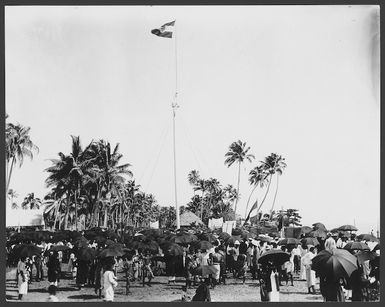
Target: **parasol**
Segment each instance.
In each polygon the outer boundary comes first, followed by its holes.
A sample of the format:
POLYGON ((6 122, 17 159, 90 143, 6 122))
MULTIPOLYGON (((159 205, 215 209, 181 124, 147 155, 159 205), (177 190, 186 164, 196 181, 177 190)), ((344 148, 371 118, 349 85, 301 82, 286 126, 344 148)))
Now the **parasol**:
POLYGON ((167 242, 162 243, 160 246, 162 250, 165 255, 174 256, 176 256, 183 255, 184 251, 182 247, 179 245, 175 243, 167 242))
POLYGON ((358 230, 355 226, 351 225, 343 225, 339 227, 338 226, 338 230, 345 231, 356 231, 358 230))
POLYGON ((124 249, 116 248, 107 248, 103 250, 98 254, 99 259, 100 258, 117 257, 123 256, 125 254, 123 250, 124 249))
POLYGON ((241 237, 239 236, 233 236, 229 237, 226 241, 227 244, 234 244, 236 241, 240 241, 241 239, 241 237))
POLYGON ((349 250, 370 250, 369 246, 366 244, 362 242, 348 242, 344 247, 344 249, 349 250))
POLYGON ((360 251, 354 256, 356 256, 359 263, 359 264, 363 264, 365 261, 370 260, 368 261, 373 260, 377 257, 375 256, 377 256, 375 252, 369 251, 360 251))
POLYGON ((33 244, 18 244, 20 245, 16 245, 12 250, 12 254, 17 258, 27 257, 31 257, 34 255, 38 255, 42 253, 42 249, 33 244))
POLYGON ((302 226, 301 229, 301 234, 304 234, 305 235, 309 233, 313 230, 312 227, 306 226, 302 226))
POLYGON ((311 237, 306 237, 302 239, 299 241, 303 244, 307 245, 311 245, 315 246, 320 245, 319 240, 318 242, 317 238, 311 237))
POLYGON ((80 248, 77 252, 77 258, 80 260, 88 261, 94 259, 96 255, 96 250, 92 248, 88 247, 83 247, 85 248, 80 248))
POLYGON ((326 230, 321 229, 318 229, 311 231, 308 235, 315 238, 320 238, 325 239, 327 237, 327 233, 326 230))
POLYGON ((260 236, 259 234, 256 240, 267 242, 269 243, 273 241, 273 238, 267 235, 260 234, 260 236))
POLYGON ((208 250, 212 248, 213 248, 213 246, 210 242, 206 241, 198 241, 195 245, 194 243, 194 248, 202 250, 208 250))
POLYGON ((354 271, 358 268, 357 263, 357 258, 348 251, 343 249, 335 249, 331 252, 324 250, 318 253, 312 260, 312 270, 316 271, 320 275, 332 278, 337 281, 340 278, 349 278, 353 271, 354 271))
POLYGON ((50 250, 55 251, 64 251, 69 249, 71 248, 65 245, 52 245, 50 248, 50 250))
POLYGON ((285 245, 283 246, 290 245, 297 245, 299 244, 299 240, 294 238, 285 238, 278 241, 278 245, 285 245))
POLYGON ((357 236, 357 239, 361 241, 363 240, 368 241, 375 242, 379 242, 379 240, 374 236, 370 234, 361 234, 357 236))
POLYGON ((279 266, 283 264, 290 259, 290 254, 287 253, 279 249, 271 249, 273 250, 269 250, 263 253, 262 254, 258 260, 258 263, 262 264, 266 264, 270 261, 273 262, 274 265, 279 266))
POLYGON ((198 238, 203 241, 207 241, 211 243, 213 243, 217 241, 216 235, 215 237, 212 233, 202 233, 198 238))
POLYGON ((312 225, 314 230, 320 229, 323 230, 327 231, 327 230, 324 224, 320 222, 318 222, 313 224, 312 225))
POLYGON ((224 241, 225 241, 231 237, 231 235, 226 232, 223 232, 219 234, 218 238, 224 241))

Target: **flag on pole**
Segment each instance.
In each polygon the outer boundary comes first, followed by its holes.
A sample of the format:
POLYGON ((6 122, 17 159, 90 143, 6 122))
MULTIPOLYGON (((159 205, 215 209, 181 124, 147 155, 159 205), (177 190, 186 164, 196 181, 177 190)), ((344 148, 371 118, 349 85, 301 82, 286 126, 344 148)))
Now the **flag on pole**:
POLYGON ((174 21, 167 23, 163 25, 159 28, 151 30, 152 35, 153 34, 161 37, 172 38, 173 30, 173 28, 175 24, 175 19, 174 21))

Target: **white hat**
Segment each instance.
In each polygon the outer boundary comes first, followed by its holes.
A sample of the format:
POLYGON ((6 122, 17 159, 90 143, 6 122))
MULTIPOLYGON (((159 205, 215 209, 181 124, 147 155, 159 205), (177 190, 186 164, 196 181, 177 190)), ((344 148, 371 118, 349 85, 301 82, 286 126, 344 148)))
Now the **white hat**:
POLYGON ((237 239, 234 243, 234 245, 240 245, 240 243, 237 239))

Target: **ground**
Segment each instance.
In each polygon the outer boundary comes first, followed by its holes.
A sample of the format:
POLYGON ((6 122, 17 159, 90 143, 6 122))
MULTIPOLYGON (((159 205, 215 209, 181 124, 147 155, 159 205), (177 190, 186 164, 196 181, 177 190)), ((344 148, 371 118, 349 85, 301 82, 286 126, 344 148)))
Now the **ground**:
MULTIPOLYGON (((115 290, 115 301, 154 301, 163 302, 180 301, 183 293, 182 287, 185 283, 184 277, 177 278, 175 285, 168 285, 168 278, 165 276, 157 276, 153 279, 151 287, 147 286, 143 287, 141 283, 137 282, 132 283, 131 290, 132 294, 125 296, 125 286, 124 273, 118 270, 118 286, 115 290)), ((244 286, 241 280, 236 280, 230 277, 227 281, 227 285, 220 285, 211 291, 210 289, 212 302, 246 302, 261 301, 258 281, 253 281, 249 275, 244 286)), ((95 293, 93 288, 89 287, 85 287, 80 290, 75 286, 75 281, 68 278, 60 279, 59 290, 57 296, 61 302, 94 302, 101 301, 95 293)), ((322 297, 319 292, 319 284, 316 285, 316 294, 307 294, 306 282, 298 280, 298 276, 294 278, 294 286, 285 285, 280 288, 280 301, 289 302, 318 302, 323 301, 322 297)), ((49 285, 47 279, 39 282, 33 281, 29 286, 29 293, 23 297, 23 301, 32 302, 38 302, 45 301, 48 297, 47 289, 49 285)), ((18 296, 16 280, 16 268, 7 269, 6 278, 6 299, 9 301, 16 301, 18 296)), ((188 290, 188 295, 192 297, 195 292, 196 287, 188 290)), ((63 263, 63 271, 67 266, 63 263)))

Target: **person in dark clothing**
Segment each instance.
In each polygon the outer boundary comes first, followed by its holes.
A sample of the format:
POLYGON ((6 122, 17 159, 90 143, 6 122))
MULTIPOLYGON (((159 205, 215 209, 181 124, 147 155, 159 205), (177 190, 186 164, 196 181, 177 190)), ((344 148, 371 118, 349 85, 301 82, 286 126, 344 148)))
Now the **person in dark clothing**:
POLYGON ((201 283, 203 284, 200 284, 196 291, 195 295, 193 296, 192 301, 198 301, 211 302, 211 297, 209 288, 207 284, 205 283, 201 283))
POLYGON ((98 297, 101 298, 102 296, 102 284, 101 279, 103 278, 104 268, 104 264, 102 259, 97 260, 97 264, 95 270, 95 279, 94 286, 95 294, 98 294, 98 297))
POLYGON ((194 271, 196 267, 195 262, 192 257, 191 254, 187 254, 185 260, 185 272, 186 284, 186 288, 189 287, 187 288, 191 289, 193 278, 193 271, 194 271))
POLYGON ((331 301, 344 302, 345 300, 344 294, 341 285, 341 280, 336 280, 332 277, 320 274, 320 290, 322 295, 324 299, 324 301, 331 301))
POLYGON ((48 272, 48 281, 52 284, 56 286, 57 286, 58 283, 60 279, 61 269, 60 263, 59 261, 57 252, 53 252, 52 254, 51 252, 47 263, 48 272))
POLYGON ((89 268, 89 264, 87 260, 78 259, 78 265, 76 279, 76 283, 79 289, 81 289, 81 287, 84 287, 87 281, 89 268))
POLYGON ((142 271, 143 269, 142 276, 142 280, 143 288, 145 285, 145 279, 148 278, 148 280, 147 285, 151 287, 151 281, 154 277, 151 267, 152 263, 150 254, 146 254, 143 258, 143 264, 142 271))
POLYGON ((36 280, 37 282, 41 280, 43 280, 43 272, 42 259, 41 255, 36 255, 34 261, 36 269, 36 280))
POLYGON ((240 243, 239 250, 239 254, 243 254, 246 255, 247 253, 248 245, 242 240, 240 243))
POLYGON ((93 287, 94 286, 95 278, 95 273, 97 264, 97 260, 95 259, 91 261, 91 264, 89 269, 88 278, 88 285, 93 287))
POLYGON ((370 284, 369 280, 364 277, 364 274, 362 266, 358 264, 358 269, 354 271, 351 275, 349 279, 350 286, 352 291, 352 301, 364 301, 364 298, 367 297, 366 291, 367 287, 370 284))

